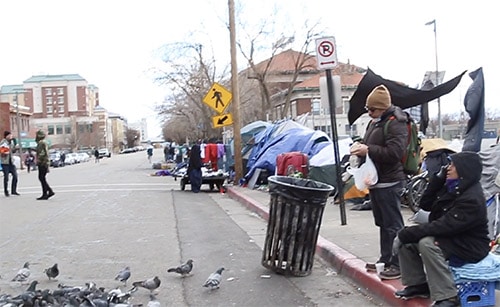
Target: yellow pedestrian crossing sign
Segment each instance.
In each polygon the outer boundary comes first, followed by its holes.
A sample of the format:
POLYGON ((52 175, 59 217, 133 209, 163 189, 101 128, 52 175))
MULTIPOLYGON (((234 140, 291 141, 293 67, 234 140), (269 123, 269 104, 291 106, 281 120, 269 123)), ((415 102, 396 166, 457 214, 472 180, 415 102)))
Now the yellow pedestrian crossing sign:
POLYGON ((217 128, 234 124, 233 123, 232 113, 228 113, 226 114, 225 114, 214 116, 212 117, 213 127, 216 128, 217 128))
POLYGON ((220 114, 224 112, 224 110, 228 107, 231 102, 232 98, 232 93, 230 92, 221 85, 217 83, 214 83, 209 91, 203 99, 203 102, 220 114))

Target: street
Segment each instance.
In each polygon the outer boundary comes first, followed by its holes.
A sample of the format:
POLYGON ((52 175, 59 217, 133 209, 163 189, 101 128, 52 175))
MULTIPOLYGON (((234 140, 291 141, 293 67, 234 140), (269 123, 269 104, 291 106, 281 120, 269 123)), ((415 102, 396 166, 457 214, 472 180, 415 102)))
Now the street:
MULTIPOLYGON (((210 192, 207 184, 203 185, 201 194, 191 193, 189 184, 184 192, 172 177, 150 176, 155 172, 149 163, 145 151, 100 159, 100 163, 88 162, 60 168, 52 168, 47 178, 56 195, 48 200, 35 200, 42 193, 36 171, 30 173, 19 169, 19 196, 1 197, 0 204, 0 277, 0 294, 21 294, 29 285, 10 281, 27 260, 31 265, 29 281, 35 280, 39 282, 37 289, 56 289, 58 284, 78 286, 91 282, 108 290, 118 287, 124 291, 130 290, 132 282, 158 276, 162 283, 156 291, 157 298, 163 306, 352 306, 382 305, 349 280, 336 274, 335 270, 316 258, 312 274, 306 277, 286 277, 265 269, 260 263, 267 222, 248 211, 236 201, 217 191, 210 192), (202 286, 209 275, 220 267, 224 267, 220 289, 210 291, 202 286), (194 266, 191 276, 183 277, 175 273, 166 273, 167 269, 187 260, 193 258, 194 266), (131 276, 126 286, 113 279, 124 266, 130 266, 131 276), (43 270, 57 262, 61 273, 55 280, 49 280, 43 270)), ((141 288, 132 295, 130 303, 147 305, 150 291, 141 288)), ((161 161, 161 149, 156 149, 152 161, 161 161)))

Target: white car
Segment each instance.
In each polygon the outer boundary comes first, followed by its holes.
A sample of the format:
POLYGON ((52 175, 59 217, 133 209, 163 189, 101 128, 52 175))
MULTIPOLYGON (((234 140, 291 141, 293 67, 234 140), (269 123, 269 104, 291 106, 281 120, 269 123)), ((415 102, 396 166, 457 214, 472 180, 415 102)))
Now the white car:
POLYGON ((71 165, 74 164, 78 163, 78 157, 76 153, 67 153, 65 157, 65 164, 71 165))
POLYGON ((107 157, 110 158, 111 156, 111 155, 110 151, 106 148, 102 148, 98 150, 99 154, 99 158, 107 157))
POLYGON ((88 162, 90 160, 90 156, 86 153, 82 152, 78 153, 77 153, 80 162, 88 162))

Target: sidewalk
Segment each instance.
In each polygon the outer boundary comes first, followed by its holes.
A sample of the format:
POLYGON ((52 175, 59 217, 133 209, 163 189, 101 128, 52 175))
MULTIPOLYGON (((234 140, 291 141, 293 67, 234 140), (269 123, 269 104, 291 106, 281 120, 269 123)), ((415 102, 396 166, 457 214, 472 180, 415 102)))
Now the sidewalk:
MULTIPOLYGON (((352 279, 359 285, 366 288, 373 294, 379 297, 388 304, 392 306, 409 306, 413 307, 430 306, 432 302, 428 299, 414 299, 406 301, 395 298, 393 292, 403 288, 400 280, 392 280, 382 281, 375 273, 367 272, 365 268, 366 262, 375 262, 379 256, 379 239, 378 228, 374 223, 371 211, 359 211, 349 210, 353 206, 348 203, 345 204, 346 225, 341 225, 341 214, 340 205, 334 203, 331 197, 325 207, 317 245, 316 254, 321 257, 335 267, 339 273, 352 279)), ((270 196, 268 192, 236 186, 227 186, 227 194, 266 220, 268 220, 270 196)), ((402 211, 405 223, 409 223, 407 219, 413 215, 410 209, 404 207, 402 211)))

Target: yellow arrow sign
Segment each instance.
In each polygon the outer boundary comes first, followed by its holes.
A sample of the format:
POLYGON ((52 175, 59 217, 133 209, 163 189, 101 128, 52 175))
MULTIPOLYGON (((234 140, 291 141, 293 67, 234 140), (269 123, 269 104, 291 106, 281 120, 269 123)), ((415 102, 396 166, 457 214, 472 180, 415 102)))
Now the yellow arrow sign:
POLYGON ((203 99, 203 102, 220 114, 228 107, 231 102, 232 98, 232 93, 219 84, 218 83, 214 83, 209 91, 203 99))
POLYGON ((231 112, 227 114, 219 115, 212 117, 213 127, 216 128, 224 126, 232 125, 233 124, 233 120, 231 112))

